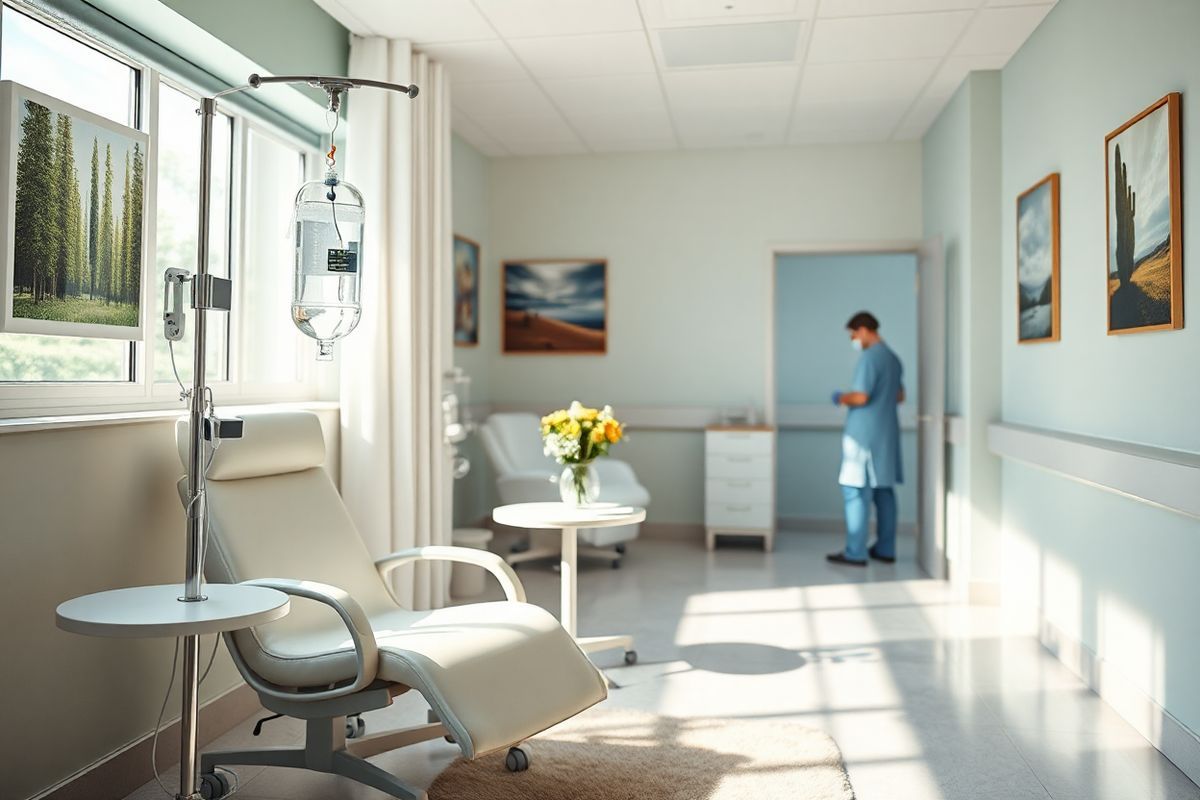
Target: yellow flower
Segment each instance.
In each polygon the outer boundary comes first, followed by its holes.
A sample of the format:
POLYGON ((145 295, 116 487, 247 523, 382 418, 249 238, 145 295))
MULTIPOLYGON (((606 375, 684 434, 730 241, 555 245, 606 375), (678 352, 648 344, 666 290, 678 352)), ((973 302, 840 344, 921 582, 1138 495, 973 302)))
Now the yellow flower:
POLYGON ((610 419, 604 423, 604 434, 610 443, 617 443, 622 437, 623 433, 622 426, 615 420, 610 419))
POLYGON ((579 422, 572 419, 566 427, 566 432, 570 437, 574 438, 579 436, 582 430, 579 422))
POLYGON ((593 444, 599 444, 605 440, 606 436, 604 429, 601 427, 596 427, 592 429, 589 438, 593 444))

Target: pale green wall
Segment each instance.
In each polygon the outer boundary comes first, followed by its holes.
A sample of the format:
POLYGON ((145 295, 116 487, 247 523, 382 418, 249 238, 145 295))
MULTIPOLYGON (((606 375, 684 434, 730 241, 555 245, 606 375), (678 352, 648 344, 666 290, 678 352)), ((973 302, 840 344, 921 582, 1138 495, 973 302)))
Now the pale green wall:
MULTIPOLYGON (((1166 92, 1183 91, 1184 243, 1200 241, 1200 220, 1193 202, 1200 187, 1200 158, 1196 158, 1200 118, 1200 57, 1194 45, 1200 26, 1200 5, 1192 0, 1062 0, 1003 71, 1003 168, 1001 248, 1005 279, 1001 286, 1004 419, 1015 422, 1191 451, 1200 451, 1196 404, 1200 391, 1200 327, 1193 319, 1185 330, 1106 337, 1105 179, 1104 136, 1166 92), (1014 259, 1015 196, 1053 170, 1061 173, 1062 342, 1052 344, 1016 346, 1014 259)), ((1200 591, 1195 575, 1200 558, 1200 521, 1008 464, 1004 468, 1005 600, 1039 605, 1043 616, 1076 637, 1193 731, 1200 730, 1200 652, 1195 623, 1200 591)), ((1200 308, 1195 258, 1185 268, 1185 307, 1200 308)))
POLYGON ((924 230, 926 237, 941 236, 946 270, 946 412, 962 417, 965 438, 960 444, 947 447, 946 468, 947 490, 946 549, 952 581, 968 590, 994 591, 1000 581, 1000 463, 987 447, 987 425, 998 418, 1000 361, 998 298, 1002 276, 998 249, 1000 164, 1000 84, 997 72, 975 72, 968 77, 923 139, 924 230))
MULTIPOLYGON (((763 406, 765 401, 768 288, 772 266, 769 244, 919 239, 921 233, 920 152, 917 143, 492 160, 490 176, 490 254, 485 267, 495 277, 505 258, 607 257, 609 268, 609 335, 607 356, 504 356, 499 353, 499 316, 485 319, 481 349, 490 362, 490 391, 493 402, 553 407, 573 399, 624 406, 763 406)), ((653 496, 649 511, 651 521, 698 524, 703 520, 702 434, 698 432, 637 431, 614 452, 630 461, 653 496)), ((484 286, 483 309, 500 309, 499 279, 484 286)))

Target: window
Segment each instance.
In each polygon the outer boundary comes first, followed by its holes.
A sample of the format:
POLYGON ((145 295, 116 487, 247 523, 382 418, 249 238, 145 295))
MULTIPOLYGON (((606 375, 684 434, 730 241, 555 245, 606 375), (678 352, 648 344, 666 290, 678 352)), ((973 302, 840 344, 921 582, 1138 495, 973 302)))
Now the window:
MULTIPOLYGON (((161 312, 166 267, 195 271, 200 149, 199 95, 183 82, 162 76, 153 66, 143 64, 20 6, 0 5, 0 79, 12 79, 121 123, 145 129, 151 136, 147 215, 146 338, 141 343, 0 333, 0 417, 48 412, 81 413, 100 407, 171 407, 177 402, 176 374, 187 385, 192 378, 195 312, 187 307, 185 337, 171 350, 162 335, 161 312)), ((222 403, 312 398, 316 393, 310 341, 294 328, 289 315, 293 252, 291 218, 294 196, 311 165, 320 161, 313 145, 301 143, 223 101, 214 124, 208 270, 234 280, 233 313, 209 312, 206 374, 222 403)))
MULTIPOLYGON (((139 89, 142 77, 139 71, 32 18, 4 6, 0 55, 0 80, 12 80, 47 93, 121 124, 139 127, 139 89)), ((130 343, 106 339, 91 339, 0 333, 0 381, 112 382, 133 380, 133 347, 130 343)))

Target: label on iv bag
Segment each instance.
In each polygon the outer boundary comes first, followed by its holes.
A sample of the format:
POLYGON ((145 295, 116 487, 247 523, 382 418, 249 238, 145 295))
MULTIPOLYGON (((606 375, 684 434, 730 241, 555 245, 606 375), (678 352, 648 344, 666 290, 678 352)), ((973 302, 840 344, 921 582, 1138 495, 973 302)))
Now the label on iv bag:
POLYGON ((327 250, 327 271, 331 272, 346 273, 357 273, 357 258, 358 254, 355 245, 357 243, 351 243, 351 249, 343 249, 331 248, 327 250))

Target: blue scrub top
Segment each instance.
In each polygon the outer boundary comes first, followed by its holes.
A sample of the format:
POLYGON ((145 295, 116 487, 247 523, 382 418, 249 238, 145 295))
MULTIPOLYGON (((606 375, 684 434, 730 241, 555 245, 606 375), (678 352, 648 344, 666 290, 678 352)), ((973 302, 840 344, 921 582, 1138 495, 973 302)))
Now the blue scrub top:
POLYGON ((903 386, 903 367, 895 353, 882 341, 866 349, 857 363, 851 391, 866 393, 869 398, 867 405, 849 408, 843 435, 843 457, 839 477, 839 484, 852 487, 889 487, 903 482, 897 397, 903 386))

